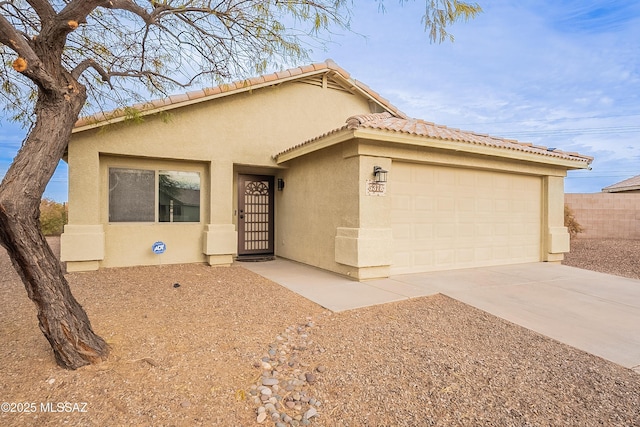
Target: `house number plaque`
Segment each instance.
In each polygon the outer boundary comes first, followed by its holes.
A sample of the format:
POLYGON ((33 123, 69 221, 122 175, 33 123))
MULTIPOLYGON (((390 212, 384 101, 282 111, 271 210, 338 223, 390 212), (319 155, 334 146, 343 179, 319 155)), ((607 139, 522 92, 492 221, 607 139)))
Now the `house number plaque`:
POLYGON ((386 182, 380 182, 373 180, 366 180, 366 195, 371 196, 384 196, 386 193, 386 182))

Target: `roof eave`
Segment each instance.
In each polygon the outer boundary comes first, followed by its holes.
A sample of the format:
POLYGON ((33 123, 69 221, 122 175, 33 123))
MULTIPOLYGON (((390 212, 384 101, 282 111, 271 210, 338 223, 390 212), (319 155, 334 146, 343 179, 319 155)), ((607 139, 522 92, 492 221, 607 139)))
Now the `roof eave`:
POLYGON ((361 82, 351 78, 347 78, 339 72, 334 71, 334 75, 353 90, 362 96, 369 99, 384 110, 387 111, 400 118, 407 119, 408 117, 405 113, 401 111, 389 101, 381 96, 366 85, 361 82))
POLYGON ((413 135, 374 129, 357 129, 354 133, 355 137, 380 141, 385 141, 430 148, 496 157, 500 157, 506 159, 532 162, 560 167, 568 170, 583 169, 588 169, 592 160, 590 157, 572 158, 553 156, 507 148, 482 145, 470 142, 436 138, 417 135, 413 135))
POLYGON ((319 138, 309 143, 305 143, 278 154, 274 158, 277 164, 279 165, 288 161, 337 144, 350 140, 354 138, 354 131, 346 128, 342 128, 325 136, 319 138))
MULTIPOLYGON (((175 98, 186 97, 185 101, 175 102, 167 102, 163 105, 157 107, 145 108, 145 104, 140 105, 138 112, 139 116, 147 116, 208 101, 215 99, 255 90, 315 75, 329 73, 333 72, 339 75, 336 71, 325 68, 288 76, 281 77, 276 80, 265 80, 260 77, 247 79, 243 81, 246 85, 238 87, 238 82, 228 84, 229 90, 220 90, 213 94, 190 98, 189 93, 182 95, 176 95, 175 98)), ((120 122, 127 121, 127 115, 119 115, 114 117, 78 126, 73 129, 72 133, 76 133, 103 126, 120 122)), ((156 103, 164 102, 163 99, 158 101, 151 101, 149 105, 156 103)), ((224 84, 213 89, 225 88, 224 84)))
POLYGON ((293 159, 336 144, 352 139, 358 138, 382 142, 390 142, 400 144, 409 145, 480 155, 498 157, 506 159, 531 162, 559 167, 567 170, 586 169, 590 166, 591 158, 571 158, 551 156, 512 149, 480 145, 468 142, 448 140, 422 136, 405 134, 374 129, 354 129, 343 128, 337 131, 279 154, 276 157, 276 162, 280 164, 293 159))
MULTIPOLYGON (((351 90, 371 101, 384 110, 388 111, 398 117, 407 118, 405 114, 387 100, 366 85, 350 77, 349 73, 330 59, 323 63, 308 65, 270 74, 225 84, 219 86, 172 96, 131 107, 136 111, 137 117, 143 117, 215 99, 255 90, 288 82, 307 78, 318 75, 330 75, 340 81, 351 90)), ((121 109, 101 115, 96 115, 80 119, 81 124, 73 128, 72 133, 78 133, 103 126, 126 121, 128 117, 121 109)))
POLYGON ((620 187, 614 188, 610 188, 606 187, 602 189, 602 192, 609 193, 618 193, 632 191, 639 191, 640 189, 640 185, 636 185, 634 186, 620 187))

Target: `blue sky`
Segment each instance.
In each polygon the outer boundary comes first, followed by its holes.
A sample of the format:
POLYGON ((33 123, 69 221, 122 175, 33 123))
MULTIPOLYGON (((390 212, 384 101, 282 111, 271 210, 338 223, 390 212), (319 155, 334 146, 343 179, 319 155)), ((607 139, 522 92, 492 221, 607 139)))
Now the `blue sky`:
MULTIPOLYGON (((386 12, 380 13, 377 3, 369 0, 355 0, 352 19, 352 33, 332 35, 326 50, 317 49, 310 55, 313 62, 332 58, 354 78, 368 85, 410 116, 449 126, 577 152, 595 157, 592 171, 570 171, 565 187, 567 192, 598 192, 604 187, 640 173, 640 2, 631 1, 545 0, 477 0, 485 11, 475 19, 451 28, 456 41, 430 45, 421 23, 423 0, 409 0, 401 8, 396 0, 385 0, 386 12)), ((0 125, 0 176, 4 175, 24 136, 19 127, 4 121, 0 125)), ((60 165, 44 195, 60 201, 67 200, 66 165, 60 165)))

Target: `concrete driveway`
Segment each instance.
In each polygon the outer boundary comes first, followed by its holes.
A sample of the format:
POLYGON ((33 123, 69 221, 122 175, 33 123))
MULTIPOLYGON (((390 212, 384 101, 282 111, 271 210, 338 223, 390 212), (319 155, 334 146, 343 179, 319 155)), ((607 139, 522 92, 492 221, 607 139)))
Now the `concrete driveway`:
POLYGON ((358 282, 313 267, 282 259, 267 262, 244 263, 240 265, 290 289, 295 292, 333 311, 341 311, 411 298, 441 293, 562 342, 640 372, 640 281, 550 263, 532 263, 393 276, 389 278, 358 282))

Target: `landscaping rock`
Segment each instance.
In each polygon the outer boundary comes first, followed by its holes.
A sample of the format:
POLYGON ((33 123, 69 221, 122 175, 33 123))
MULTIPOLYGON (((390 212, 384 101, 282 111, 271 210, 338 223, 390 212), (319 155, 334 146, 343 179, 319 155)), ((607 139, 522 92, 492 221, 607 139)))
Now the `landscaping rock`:
POLYGON ((275 341, 269 345, 266 356, 253 363, 254 367, 262 370, 262 374, 257 383, 252 385, 249 389, 250 394, 260 396, 257 410, 259 423, 265 422, 269 417, 276 427, 294 427, 302 425, 310 425, 310 420, 318 416, 317 410, 314 406, 318 401, 309 394, 309 389, 317 380, 317 374, 327 371, 324 366, 319 366, 312 372, 305 372, 297 367, 306 368, 311 365, 305 361, 306 353, 310 342, 309 337, 316 323, 308 319, 304 325, 290 326, 282 333, 276 336, 275 341))

